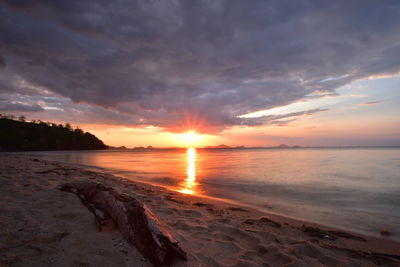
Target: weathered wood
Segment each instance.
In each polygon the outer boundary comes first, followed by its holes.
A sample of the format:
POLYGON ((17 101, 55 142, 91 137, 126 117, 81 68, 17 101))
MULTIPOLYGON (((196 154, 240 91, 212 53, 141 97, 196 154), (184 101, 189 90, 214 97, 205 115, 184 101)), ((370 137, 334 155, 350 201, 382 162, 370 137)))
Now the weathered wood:
POLYGON ((169 264, 175 258, 180 258, 186 260, 186 253, 179 247, 178 243, 150 210, 143 203, 128 195, 119 193, 112 188, 93 182, 75 182, 61 185, 59 189, 64 191, 76 193, 83 203, 95 216, 96 222, 100 229, 109 225, 110 220, 114 221, 119 228, 123 236, 141 252, 152 264, 156 265, 169 264))

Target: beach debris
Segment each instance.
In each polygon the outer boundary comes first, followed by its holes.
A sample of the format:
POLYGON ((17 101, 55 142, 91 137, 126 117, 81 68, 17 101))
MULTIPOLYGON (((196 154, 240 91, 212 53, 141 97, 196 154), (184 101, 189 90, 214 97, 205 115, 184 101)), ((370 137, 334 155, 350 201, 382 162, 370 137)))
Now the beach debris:
POLYGON ((337 231, 330 231, 328 232, 339 237, 350 239, 366 242, 367 240, 364 238, 360 236, 355 235, 347 232, 337 231))
POLYGON ((380 234, 383 236, 390 236, 391 234, 389 230, 385 228, 383 228, 380 230, 380 234))
POLYGON ((163 198, 165 198, 165 200, 173 202, 180 204, 185 204, 185 202, 181 200, 176 199, 169 195, 167 195, 163 198))
POLYGON ((335 239, 328 235, 323 234, 319 236, 322 240, 323 239, 335 240, 335 239))
POLYGON ((302 228, 301 226, 302 231, 310 236, 314 237, 318 237, 321 239, 333 240, 333 241, 339 238, 339 237, 356 240, 364 242, 368 241, 365 238, 346 232, 330 230, 323 230, 317 227, 314 227, 302 225, 302 228))
POLYGON ((35 172, 38 174, 44 174, 53 173, 62 175, 66 175, 68 174, 70 170, 66 168, 61 167, 58 167, 54 168, 47 170, 35 172))
POLYGON ((207 207, 206 210, 210 213, 217 216, 222 216, 226 213, 225 212, 223 209, 219 209, 213 207, 213 206, 211 207, 207 207))
POLYGON ((153 265, 158 266, 171 263, 176 257, 187 261, 186 254, 180 247, 174 238, 161 223, 146 205, 134 198, 125 194, 121 194, 112 188, 93 182, 75 182, 61 185, 59 189, 63 191, 75 193, 80 198, 82 202, 95 216, 96 222, 101 230, 112 221, 117 225, 120 231, 127 241, 135 246, 153 265))
POLYGON ((233 211, 248 212, 250 212, 248 210, 238 207, 231 207, 227 208, 228 210, 233 211))
POLYGON ((318 237, 322 239, 324 239, 333 240, 333 241, 337 239, 337 237, 329 235, 328 232, 329 231, 324 231, 317 227, 314 227, 302 225, 302 231, 310 236, 314 237, 318 237))
POLYGON ((260 220, 262 222, 266 222, 272 224, 274 227, 279 228, 281 227, 281 224, 272 220, 267 217, 261 217, 260 220))
POLYGON ((244 221, 243 222, 244 224, 253 225, 265 224, 266 223, 270 226, 272 226, 276 228, 280 228, 281 226, 281 224, 272 220, 267 217, 262 217, 259 219, 247 219, 244 221))
POLYGON ((253 225, 255 224, 255 221, 252 219, 247 219, 242 223, 253 225))
POLYGON ((210 206, 210 208, 214 206, 214 205, 206 203, 201 202, 197 202, 193 204, 194 206, 201 207, 205 207, 209 208, 210 206))
POLYGON ((267 252, 268 254, 268 249, 265 247, 261 245, 259 245, 258 248, 258 253, 260 253, 262 255, 266 254, 267 252))

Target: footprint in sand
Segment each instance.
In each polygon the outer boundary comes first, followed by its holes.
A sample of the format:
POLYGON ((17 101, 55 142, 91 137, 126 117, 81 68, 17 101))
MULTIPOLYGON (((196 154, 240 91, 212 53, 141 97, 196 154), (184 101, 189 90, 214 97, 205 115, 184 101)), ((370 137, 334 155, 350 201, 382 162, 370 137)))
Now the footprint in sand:
POLYGON ((199 218, 204 216, 199 212, 194 210, 180 210, 179 213, 180 213, 185 217, 189 216, 190 217, 194 217, 199 218))
MULTIPOLYGON (((193 225, 186 222, 184 221, 186 220, 179 220, 174 223, 170 224, 174 229, 188 231, 188 230, 195 231, 200 231, 205 232, 209 230, 205 227, 200 225, 193 225)), ((202 234, 204 234, 203 232, 202 234)))
POLYGON ((70 221, 74 221, 81 216, 80 215, 79 213, 58 213, 54 215, 53 216, 53 217, 58 219, 70 221))
POLYGON ((40 243, 47 244, 57 242, 61 240, 69 234, 68 232, 59 232, 61 233, 47 234, 46 235, 42 234, 38 235, 35 240, 40 243))
POLYGON ((242 251, 242 249, 232 242, 214 241, 209 243, 207 247, 204 250, 205 254, 209 255, 216 260, 219 265, 226 266, 231 266, 237 264, 240 255, 242 251))
POLYGON ((247 249, 255 249, 258 244, 260 243, 260 239, 257 237, 248 232, 243 231, 235 227, 226 226, 220 225, 210 225, 209 227, 209 231, 212 231, 219 235, 225 239, 226 239, 227 236, 233 239, 234 240, 240 240, 240 246, 247 249))
POLYGON ((156 213, 170 215, 176 215, 178 212, 178 210, 174 208, 163 208, 161 209, 154 209, 152 210, 156 213))

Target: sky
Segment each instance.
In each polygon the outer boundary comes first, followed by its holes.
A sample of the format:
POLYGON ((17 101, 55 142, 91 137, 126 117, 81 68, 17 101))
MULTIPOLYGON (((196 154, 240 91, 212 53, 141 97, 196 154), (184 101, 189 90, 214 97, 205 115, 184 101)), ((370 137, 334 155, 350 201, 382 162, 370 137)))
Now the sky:
POLYGON ((109 145, 130 147, 151 145, 159 147, 219 145, 272 146, 282 144, 309 146, 383 146, 400 145, 400 0, 314 1, 310 0, 280 1, 179 1, 89 0, 85 1, 39 0, 2 0, 0 4, 0 114, 26 115, 29 120, 70 123, 94 134, 109 145), (199 135, 186 135, 189 130, 199 135))

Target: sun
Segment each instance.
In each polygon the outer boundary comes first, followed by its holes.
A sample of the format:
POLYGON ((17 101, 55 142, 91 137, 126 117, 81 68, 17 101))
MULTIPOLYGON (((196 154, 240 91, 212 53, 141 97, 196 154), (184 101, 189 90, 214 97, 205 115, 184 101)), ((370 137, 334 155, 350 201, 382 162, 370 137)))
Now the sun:
POLYGON ((201 136, 194 131, 189 131, 182 134, 183 140, 185 144, 192 146, 196 145, 200 140, 201 138, 201 136))

